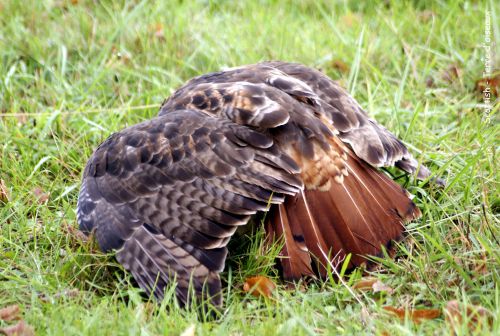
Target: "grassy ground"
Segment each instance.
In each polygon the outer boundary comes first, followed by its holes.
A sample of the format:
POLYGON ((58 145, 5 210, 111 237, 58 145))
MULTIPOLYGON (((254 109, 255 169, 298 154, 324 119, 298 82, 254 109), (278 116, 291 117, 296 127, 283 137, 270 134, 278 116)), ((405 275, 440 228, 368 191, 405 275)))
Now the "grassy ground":
MULTIPOLYGON (((485 8, 491 8, 492 33, 499 37, 499 3, 475 1, 455 3, 415 1, 405 4, 393 0, 375 4, 304 1, 300 3, 205 1, 153 4, 148 2, 36 1, 30 3, 0 0, 0 174, 9 195, 0 205, 0 307, 18 303, 24 319, 41 335, 178 334, 194 323, 197 334, 267 335, 354 334, 400 335, 419 334, 493 334, 500 331, 500 241, 498 152, 500 132, 496 106, 488 119, 480 105, 481 99, 474 82, 483 76, 485 8), (362 275, 357 271, 342 282, 333 279, 296 291, 285 290, 266 256, 254 257, 261 250, 259 238, 244 239, 248 248, 233 256, 225 272, 225 316, 219 320, 206 322, 193 311, 182 311, 166 300, 160 306, 145 300, 113 258, 96 253, 75 234, 75 209, 81 171, 94 148, 110 133, 155 115, 162 100, 189 77, 226 67, 272 59, 298 61, 316 67, 339 79, 372 115, 408 143, 415 156, 449 181, 443 189, 413 180, 401 180, 414 195, 424 217, 408 226, 409 238, 399 246, 397 260, 381 259, 379 269, 371 275, 393 289, 392 294, 350 289, 362 275), (386 314, 384 306, 443 310, 450 300, 483 307, 491 313, 490 323, 469 323, 465 307, 462 322, 447 322, 444 315, 418 323, 386 314), (254 299, 240 290, 246 276, 266 273, 280 285, 273 300, 254 299)), ((0 320, 0 328, 12 323, 0 320)))

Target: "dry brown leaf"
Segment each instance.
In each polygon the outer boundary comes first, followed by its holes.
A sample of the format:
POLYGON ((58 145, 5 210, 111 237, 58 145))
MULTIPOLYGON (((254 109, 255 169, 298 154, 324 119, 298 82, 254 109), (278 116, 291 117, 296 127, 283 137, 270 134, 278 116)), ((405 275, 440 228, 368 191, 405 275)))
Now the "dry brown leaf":
POLYGON ((457 301, 453 300, 448 302, 445 309, 445 313, 446 319, 449 324, 454 327, 462 323, 463 313, 465 313, 468 323, 469 328, 475 328, 482 323, 488 323, 490 326, 493 322, 492 317, 492 313, 485 308, 477 305, 468 305, 464 306, 457 301))
POLYGON ((491 97, 492 96, 498 97, 498 93, 500 86, 500 72, 495 75, 491 77, 486 77, 476 80, 475 84, 475 88, 477 92, 481 95, 484 95, 488 93, 491 97))
POLYGON ((336 59, 331 62, 331 66, 335 69, 342 73, 348 73, 350 70, 349 66, 343 61, 339 59, 336 59))
POLYGON ((20 310, 18 305, 11 305, 0 309, 0 320, 9 321, 16 320, 20 319, 19 312, 20 314, 20 310))
POLYGON ((40 204, 45 204, 49 200, 50 194, 45 192, 39 187, 35 187, 32 191, 33 195, 37 198, 37 202, 40 204))
POLYGON ((0 328, 0 334, 2 334, 8 336, 34 336, 35 334, 34 329, 23 320, 22 320, 17 323, 17 324, 10 326, 2 328, 0 328))
POLYGON ((389 294, 393 292, 393 289, 385 284, 383 282, 376 278, 364 278, 357 282, 353 287, 354 289, 363 290, 370 290, 374 292, 374 293, 381 292, 385 292, 389 293, 389 294))
POLYGON ((397 308, 390 306, 384 306, 383 309, 397 316, 401 319, 405 319, 407 315, 413 322, 418 323, 422 322, 422 320, 426 320, 438 318, 441 314, 441 310, 435 309, 420 309, 410 310, 403 308, 397 308))
POLYGON ((269 297, 271 296, 273 291, 275 290, 276 286, 273 281, 268 278, 264 276, 255 276, 246 279, 243 286, 243 290, 250 293, 252 295, 258 297, 260 296, 269 297))
POLYGON ((364 290, 362 289, 371 290, 374 283, 378 281, 378 279, 376 278, 363 278, 355 284, 353 286, 354 289, 357 289, 364 290))
POLYGON ((0 202, 2 202, 7 203, 9 200, 9 195, 7 187, 3 179, 0 179, 0 202))

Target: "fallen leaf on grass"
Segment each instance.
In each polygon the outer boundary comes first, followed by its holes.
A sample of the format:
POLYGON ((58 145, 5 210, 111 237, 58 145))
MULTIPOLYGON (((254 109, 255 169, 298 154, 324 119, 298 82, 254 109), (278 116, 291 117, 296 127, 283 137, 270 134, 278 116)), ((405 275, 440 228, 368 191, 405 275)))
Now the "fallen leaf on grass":
POLYGON ((475 88, 478 93, 482 95, 490 94, 489 95, 491 96, 489 97, 494 96, 498 97, 498 92, 500 85, 500 71, 499 73, 491 77, 486 77, 476 80, 475 84, 475 88))
POLYGON ((376 278, 363 278, 355 284, 353 286, 354 289, 359 289, 361 290, 366 289, 370 290, 375 282, 379 280, 376 278))
POLYGON ((33 327, 32 327, 25 322, 25 321, 21 320, 21 321, 14 325, 2 328, 0 328, 0 334, 2 334, 8 336, 33 336, 35 335, 33 327))
POLYGON ((480 306, 474 305, 461 305, 457 300, 453 300, 448 302, 445 309, 445 313, 446 319, 449 324, 454 327, 462 323, 463 314, 464 312, 468 322, 469 328, 474 328, 482 323, 487 322, 490 326, 492 323, 492 313, 485 308, 480 306))
POLYGON ((39 187, 35 187, 32 191, 33 195, 37 198, 37 202, 40 204, 44 204, 49 200, 50 194, 45 192, 39 187))
POLYGON ((250 293, 252 295, 258 297, 262 296, 266 297, 270 297, 276 286, 273 281, 266 277, 262 276, 255 276, 246 279, 243 286, 243 290, 250 293))
POLYGON ((374 292, 374 293, 381 292, 386 292, 390 294, 393 292, 393 289, 385 284, 383 282, 376 278, 366 278, 357 282, 353 287, 354 289, 365 290, 370 290, 374 292))
POLYGON ((11 305, 0 309, 0 320, 9 321, 16 320, 20 319, 19 312, 20 314, 20 310, 18 305, 11 305))
POLYGON ((414 310, 402 308, 397 308, 390 306, 384 306, 383 309, 397 316, 401 319, 405 319, 407 315, 413 322, 418 323, 422 322, 422 320, 426 320, 438 318, 441 314, 441 311, 437 309, 416 309, 414 310))

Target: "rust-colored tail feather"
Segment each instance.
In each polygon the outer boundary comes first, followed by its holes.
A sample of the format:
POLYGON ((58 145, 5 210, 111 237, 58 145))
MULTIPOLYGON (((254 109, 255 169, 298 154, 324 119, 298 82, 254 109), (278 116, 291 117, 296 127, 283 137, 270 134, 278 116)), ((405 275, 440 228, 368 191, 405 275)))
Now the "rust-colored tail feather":
MULTIPOLYGON (((311 267, 312 263, 311 257, 305 242, 305 236, 300 223, 300 219, 293 218, 289 218, 287 210, 285 207, 289 201, 286 202, 276 206, 270 212, 266 227, 266 232, 269 237, 274 238, 279 237, 284 240, 284 245, 280 255, 282 256, 281 263, 283 274, 289 275, 293 275, 293 279, 297 280, 302 276, 315 276, 311 267)), ((289 276, 287 279, 291 279, 289 276)))
POLYGON ((347 165, 348 175, 341 184, 332 180, 329 190, 306 190, 294 196, 287 196, 284 203, 273 208, 265 229, 270 236, 284 238, 281 263, 285 280, 297 280, 302 277, 314 275, 313 269, 319 276, 324 277, 328 263, 335 266, 341 263, 347 254, 351 253, 350 267, 358 266, 366 262, 365 255, 380 255, 383 246, 391 246, 391 241, 400 239, 404 230, 403 223, 420 216, 420 211, 410 199, 407 192, 383 173, 378 171, 359 159, 352 153, 348 153, 347 165), (329 256, 328 261, 324 256, 329 256))

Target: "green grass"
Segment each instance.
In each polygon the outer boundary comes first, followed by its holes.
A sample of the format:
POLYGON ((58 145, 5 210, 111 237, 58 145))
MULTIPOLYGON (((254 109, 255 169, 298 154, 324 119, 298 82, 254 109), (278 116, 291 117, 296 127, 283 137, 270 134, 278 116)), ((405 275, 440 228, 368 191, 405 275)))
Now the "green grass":
MULTIPOLYGON (((365 2, 274 2, 188 1, 152 4, 145 2, 43 1, 24 2, 0 0, 0 176, 9 190, 9 202, 0 203, 0 308, 12 304, 21 305, 23 318, 41 335, 178 334, 194 323, 197 334, 268 335, 357 334, 379 335, 452 334, 452 326, 442 317, 417 324, 385 314, 382 306, 443 309, 450 299, 485 307, 493 316, 491 325, 468 326, 466 320, 455 328, 458 335, 499 333, 500 327, 500 256, 499 183, 497 151, 499 147, 498 102, 487 123, 474 84, 483 73, 484 9, 492 10, 492 33, 498 37, 499 2, 385 1, 380 4, 365 2), (408 143, 415 156, 449 181, 445 189, 414 180, 400 180, 414 195, 424 217, 408 226, 408 237, 398 248, 398 259, 380 259, 380 267, 372 274, 394 289, 392 294, 352 291, 348 288, 362 276, 359 271, 345 278, 344 284, 333 278, 301 290, 287 290, 271 266, 273 260, 262 254, 262 236, 242 238, 248 247, 233 255, 223 275, 225 307, 223 318, 207 322, 194 311, 181 310, 167 300, 157 305, 144 299, 114 258, 97 253, 93 247, 80 241, 68 227, 76 227, 75 208, 81 173, 89 154, 111 133, 155 115, 162 100, 190 77, 225 67, 271 59, 297 61, 313 66, 340 80, 371 115, 408 143), (241 291, 246 275, 267 274, 279 284, 274 300, 254 299, 241 291), (33 192, 37 188, 50 195, 45 203, 33 192), (333 65, 340 60, 350 68, 343 72, 333 65), (452 67, 459 69, 459 77, 452 77, 452 67)), ((0 320, 0 328, 10 324, 0 320)))

